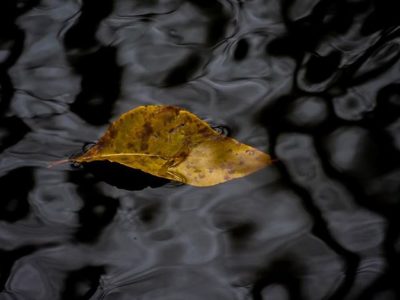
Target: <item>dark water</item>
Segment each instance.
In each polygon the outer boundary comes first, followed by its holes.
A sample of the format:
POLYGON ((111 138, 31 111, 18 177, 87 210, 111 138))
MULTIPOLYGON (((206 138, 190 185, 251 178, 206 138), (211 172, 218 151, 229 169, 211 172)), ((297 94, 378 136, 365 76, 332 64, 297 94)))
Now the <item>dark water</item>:
POLYGON ((281 0, 114 0, 0 0, 0 7, 0 202, 0 299, 54 300, 59 299, 156 300, 223 299, 400 299, 400 42, 400 2, 380 0, 281 0), (66 166, 48 169, 47 163, 79 152, 84 144, 96 140, 112 120, 127 110, 143 104, 170 104, 182 106, 229 132, 235 138, 272 154, 278 161, 275 165, 245 178, 208 188, 197 188, 169 183, 113 165, 96 164, 85 168, 66 166))

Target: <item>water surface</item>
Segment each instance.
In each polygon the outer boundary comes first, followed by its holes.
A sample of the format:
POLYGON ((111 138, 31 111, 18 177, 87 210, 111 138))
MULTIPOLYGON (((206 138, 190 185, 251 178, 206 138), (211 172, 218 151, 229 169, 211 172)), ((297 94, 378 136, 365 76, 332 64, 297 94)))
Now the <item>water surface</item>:
POLYGON ((400 172, 400 4, 395 1, 355 0, 280 0, 114 0, 1 0, 0 5, 0 250, 0 300, 99 299, 115 300, 262 299, 400 299, 400 258, 399 254, 400 172), (114 165, 96 164, 82 168, 67 165, 48 169, 47 164, 80 151, 85 144, 96 141, 112 121, 125 111, 145 104, 169 104, 184 107, 238 140, 271 154, 278 161, 274 165, 244 178, 207 188, 199 188, 171 183, 114 165))

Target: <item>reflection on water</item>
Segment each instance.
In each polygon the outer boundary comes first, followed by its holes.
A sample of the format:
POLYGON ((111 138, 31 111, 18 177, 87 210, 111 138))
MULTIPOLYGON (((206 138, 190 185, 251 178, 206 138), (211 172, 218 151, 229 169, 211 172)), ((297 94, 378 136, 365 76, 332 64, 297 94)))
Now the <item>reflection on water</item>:
POLYGON ((2 0, 0 4, 0 148, 0 299, 277 299, 400 299, 399 213, 400 173, 400 29, 398 1, 350 0, 333 1, 193 0, 112 1, 102 0, 2 0), (270 153, 278 160, 276 164, 250 176, 208 188, 175 185, 145 174, 102 163, 83 168, 67 166, 46 169, 47 163, 76 153, 84 144, 97 140, 109 123, 127 110, 146 104, 171 104, 181 106, 204 118, 223 133, 270 153))

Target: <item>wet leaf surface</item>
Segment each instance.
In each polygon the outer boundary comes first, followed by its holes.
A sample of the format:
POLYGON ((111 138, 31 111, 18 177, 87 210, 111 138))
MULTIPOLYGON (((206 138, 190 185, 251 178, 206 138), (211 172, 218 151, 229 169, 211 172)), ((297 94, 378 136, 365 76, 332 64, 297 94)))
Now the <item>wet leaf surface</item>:
POLYGON ((271 160, 269 155, 247 145, 240 143, 232 138, 221 135, 198 117, 186 110, 173 106, 151 105, 149 106, 141 106, 121 115, 119 119, 112 123, 106 132, 95 145, 83 154, 72 159, 74 162, 83 163, 106 160, 144 171, 156 176, 196 186, 211 186, 248 175, 270 164, 271 160))

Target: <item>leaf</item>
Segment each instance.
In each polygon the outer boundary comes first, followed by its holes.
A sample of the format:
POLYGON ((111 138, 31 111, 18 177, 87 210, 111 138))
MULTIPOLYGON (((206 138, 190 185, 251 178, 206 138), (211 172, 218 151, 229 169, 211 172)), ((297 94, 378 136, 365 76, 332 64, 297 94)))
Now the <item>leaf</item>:
POLYGON ((226 181, 245 176, 271 164, 270 156, 256 149, 228 137, 223 136, 214 130, 206 123, 190 112, 178 107, 158 105, 151 105, 147 106, 141 106, 121 115, 109 128, 96 144, 85 153, 72 159, 72 161, 82 163, 103 160, 114 162, 149 173, 153 175, 181 182, 195 186, 212 186, 226 181))

